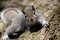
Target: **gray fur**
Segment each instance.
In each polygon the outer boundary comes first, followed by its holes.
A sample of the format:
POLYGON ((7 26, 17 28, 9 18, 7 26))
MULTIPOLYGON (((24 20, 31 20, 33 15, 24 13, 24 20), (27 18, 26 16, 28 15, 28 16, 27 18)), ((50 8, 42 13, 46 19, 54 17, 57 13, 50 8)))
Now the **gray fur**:
MULTIPOLYGON (((33 19, 35 19, 34 23, 39 22, 41 24, 43 25, 41 26, 46 26, 50 24, 48 24, 49 22, 45 19, 47 18, 43 16, 42 13, 38 12, 40 11, 29 9, 27 9, 25 13, 25 15, 28 14, 33 14, 31 13, 35 12, 35 18, 33 19)), ((30 25, 28 21, 27 20, 27 25, 30 25)))
POLYGON ((35 15, 37 16, 37 21, 41 23, 43 25, 41 26, 45 26, 49 25, 47 19, 46 21, 46 17, 43 16, 39 11, 35 11, 35 15))
POLYGON ((7 36, 12 33, 15 32, 20 31, 24 31, 25 26, 24 22, 25 24, 25 16, 24 15, 19 9, 15 8, 8 8, 4 10, 3 10, 1 14, 1 20, 2 18, 3 22, 6 22, 4 23, 8 25, 8 26, 5 31, 5 33, 3 37, 2 35, 2 40, 6 40, 8 37, 7 36), (16 10, 17 13, 12 16, 13 17, 9 19, 5 14, 5 10, 6 11, 10 9, 12 9, 16 10), (6 37, 5 38, 5 36, 6 36, 6 37))

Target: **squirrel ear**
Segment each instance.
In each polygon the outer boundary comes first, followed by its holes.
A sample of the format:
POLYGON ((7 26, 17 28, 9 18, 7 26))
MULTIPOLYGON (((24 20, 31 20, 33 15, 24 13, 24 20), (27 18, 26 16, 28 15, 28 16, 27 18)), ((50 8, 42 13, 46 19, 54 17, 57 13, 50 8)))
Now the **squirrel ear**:
POLYGON ((33 7, 32 5, 32 10, 35 11, 34 5, 33 7))
POLYGON ((34 15, 35 13, 35 9, 33 5, 32 8, 34 15))
POLYGON ((22 9, 23 14, 25 14, 25 13, 22 9))

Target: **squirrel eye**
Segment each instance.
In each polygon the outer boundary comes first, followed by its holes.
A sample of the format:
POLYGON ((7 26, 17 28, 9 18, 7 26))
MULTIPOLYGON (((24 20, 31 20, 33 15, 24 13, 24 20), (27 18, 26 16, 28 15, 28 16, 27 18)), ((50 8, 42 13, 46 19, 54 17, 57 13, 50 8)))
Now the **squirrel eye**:
POLYGON ((35 14, 35 11, 32 12, 35 14))
POLYGON ((34 13, 35 15, 35 12, 34 13))
POLYGON ((27 17, 26 15, 25 17, 27 17))

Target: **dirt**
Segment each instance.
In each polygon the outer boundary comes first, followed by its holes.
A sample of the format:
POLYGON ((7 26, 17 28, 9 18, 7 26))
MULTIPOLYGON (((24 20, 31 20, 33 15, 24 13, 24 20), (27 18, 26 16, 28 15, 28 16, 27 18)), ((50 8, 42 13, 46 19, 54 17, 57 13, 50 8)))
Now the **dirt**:
MULTIPOLYGON (((50 25, 49 28, 44 28, 44 27, 38 31, 36 32, 31 33, 29 30, 27 30, 19 37, 18 40, 43 40, 44 39, 44 40, 60 40, 60 30, 57 30, 58 28, 60 28, 59 24, 60 25, 59 21, 60 21, 59 17, 60 18, 60 14, 59 13, 60 13, 60 1, 59 0, 8 0, 8 1, 1 1, 2 6, 4 6, 4 8, 9 7, 9 6, 15 6, 15 7, 18 7, 19 9, 24 10, 31 7, 33 5, 36 8, 36 10, 40 11, 47 18, 48 21, 50 21, 50 25), (44 35, 41 34, 43 30, 44 35), (45 30, 48 30, 45 32, 45 30), (43 38, 43 39, 40 38, 43 38), (52 18, 52 17, 54 17, 52 18), (56 30, 57 30, 57 31, 56 30)), ((2 25, 2 26, 0 26, 1 27, 4 25, 3 22, 0 22, 0 25, 2 25)), ((14 40, 17 40, 17 39, 14 39, 14 40)), ((1 29, 1 28, 0 29, 2 30, 3 28, 1 29)), ((9 40, 9 39, 8 40, 9 40)))

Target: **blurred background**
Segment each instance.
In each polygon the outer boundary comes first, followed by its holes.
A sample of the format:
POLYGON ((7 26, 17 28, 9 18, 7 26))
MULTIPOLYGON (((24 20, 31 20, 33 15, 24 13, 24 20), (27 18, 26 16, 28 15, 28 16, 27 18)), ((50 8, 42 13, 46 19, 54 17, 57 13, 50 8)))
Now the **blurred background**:
MULTIPOLYGON (((36 32, 31 33, 29 30, 26 30, 18 39, 19 40, 60 40, 60 0, 0 0, 0 13, 1 15, 1 11, 5 8, 12 6, 14 6, 20 9, 21 10, 26 10, 27 8, 31 8, 32 4, 36 9, 37 10, 43 14, 47 19, 48 20, 50 21, 50 25, 49 28, 47 28, 43 27, 43 28, 36 32)), ((4 28, 6 28, 6 27, 2 20, 0 20, 0 33, 4 33, 3 32, 4 28)), ((12 39, 7 39, 10 40, 12 39)), ((17 39, 13 39, 16 40, 17 40, 17 39)), ((1 35, 3 34, 0 34, 1 35)))

